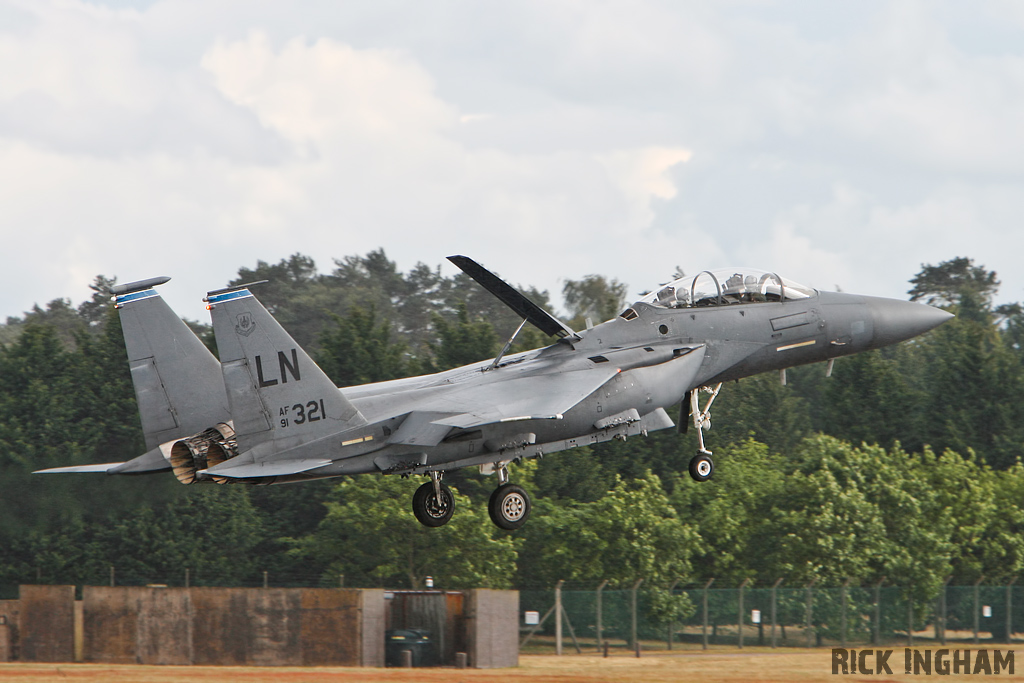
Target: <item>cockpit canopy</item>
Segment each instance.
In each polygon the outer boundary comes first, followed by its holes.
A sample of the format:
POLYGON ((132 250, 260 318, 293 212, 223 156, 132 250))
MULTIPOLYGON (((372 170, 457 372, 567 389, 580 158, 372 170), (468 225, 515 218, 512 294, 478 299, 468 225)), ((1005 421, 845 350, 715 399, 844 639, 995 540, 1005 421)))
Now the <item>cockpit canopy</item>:
POLYGON ((815 295, 815 290, 779 276, 775 273, 749 268, 723 268, 677 279, 644 296, 640 301, 651 305, 668 308, 715 306, 743 303, 774 302, 804 299, 815 295))

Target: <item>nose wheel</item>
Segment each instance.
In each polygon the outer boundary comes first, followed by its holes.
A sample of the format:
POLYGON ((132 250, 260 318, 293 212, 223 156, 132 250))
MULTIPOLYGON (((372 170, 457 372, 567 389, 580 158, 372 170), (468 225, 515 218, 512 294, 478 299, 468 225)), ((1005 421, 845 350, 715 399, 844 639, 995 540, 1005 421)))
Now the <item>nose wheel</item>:
POLYGON ((689 466, 689 472, 691 477, 698 482, 704 482, 711 478, 714 470, 714 465, 713 461, 709 455, 703 453, 699 453, 691 459, 689 466))

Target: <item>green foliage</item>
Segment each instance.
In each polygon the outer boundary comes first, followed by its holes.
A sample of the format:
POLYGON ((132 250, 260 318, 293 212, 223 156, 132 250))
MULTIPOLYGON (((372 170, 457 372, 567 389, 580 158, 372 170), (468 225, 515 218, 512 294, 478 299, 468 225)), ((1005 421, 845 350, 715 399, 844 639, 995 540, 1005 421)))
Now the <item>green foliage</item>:
POLYGON ((936 265, 922 264, 922 269, 911 281, 913 286, 909 291, 911 301, 923 300, 930 305, 945 306, 963 303, 966 297, 987 306, 1000 284, 994 271, 988 271, 982 266, 975 266, 972 258, 958 257, 936 265))
POLYGON ((428 371, 441 371, 495 357, 498 351, 498 339, 493 327, 489 322, 481 319, 471 320, 465 304, 458 304, 457 320, 450 322, 438 314, 434 319, 434 325, 439 342, 429 344, 433 357, 428 367, 428 371))
POLYGON ((53 533, 32 532, 14 542, 8 562, 0 568, 0 583, 23 582, 37 576, 43 581, 101 585, 109 581, 109 567, 114 566, 119 581, 128 583, 153 582, 182 583, 186 569, 190 570, 193 583, 201 585, 238 585, 253 573, 259 558, 253 553, 262 531, 244 490, 239 488, 216 491, 211 487, 198 487, 177 501, 154 507, 138 507, 135 515, 98 524, 75 519, 53 533))
MULTIPOLYGON (((768 445, 777 452, 789 452, 812 431, 810 401, 797 394, 791 386, 782 386, 777 373, 767 373, 724 385, 720 394, 713 405, 712 413, 715 417, 712 430, 707 437, 709 441, 733 443, 752 437, 768 445)), ((702 406, 706 400, 706 395, 702 395, 702 406)))
POLYGON ((582 328, 584 319, 589 318, 596 324, 611 319, 620 313, 626 306, 627 285, 614 279, 610 280, 600 275, 589 275, 579 280, 567 280, 563 287, 563 296, 573 323, 582 328))
POLYGON ((683 522, 671 505, 658 477, 648 472, 642 478, 627 482, 617 479, 607 495, 593 502, 584 503, 570 502, 559 507, 548 501, 537 501, 534 516, 525 530, 525 544, 521 552, 520 582, 536 585, 551 585, 560 579, 591 585, 605 579, 622 588, 643 577, 651 587, 666 586, 691 573, 691 557, 700 544, 695 528, 683 522))
POLYGON ((409 504, 414 491, 424 481, 396 477, 365 476, 343 481, 334 488, 334 500, 327 503, 327 514, 314 533, 296 542, 292 553, 323 568, 324 583, 335 586, 338 575, 344 575, 347 585, 421 588, 424 576, 433 576, 438 588, 490 587, 507 588, 513 583, 519 539, 496 529, 482 506, 471 506, 467 498, 453 489, 456 513, 448 524, 438 529, 426 529, 412 516, 409 504))
POLYGON ((714 478, 699 485, 688 479, 675 488, 671 501, 682 518, 692 520, 703 542, 702 551, 695 562, 700 568, 699 577, 713 578, 728 585, 750 578, 767 579, 778 572, 778 568, 766 562, 764 553, 772 549, 763 536, 766 517, 770 515, 789 485, 783 466, 783 458, 772 454, 764 444, 748 439, 716 452, 716 472, 714 478))
POLYGON ((405 344, 392 341, 391 328, 389 321, 378 321, 375 308, 371 305, 371 309, 365 310, 357 306, 352 307, 347 316, 330 315, 335 327, 321 331, 320 349, 315 360, 337 386, 350 386, 398 378, 406 376, 405 344))
MULTIPOLYGON (((284 487, 180 487, 169 474, 133 478, 31 476, 30 471, 49 466, 126 460, 144 449, 117 315, 105 300, 113 278, 96 277, 91 300, 77 305, 60 298, 0 327, 0 581, 106 582, 112 563, 123 581, 178 583, 187 567, 195 583, 251 583, 263 572, 331 585, 344 573, 347 585, 413 587, 432 574, 440 587, 551 585, 560 578, 590 588, 607 579, 622 589, 643 577, 642 610, 659 625, 693 613, 690 599, 667 592, 672 582, 734 586, 746 578, 766 587, 782 576, 794 590, 779 604, 801 620, 804 583, 870 585, 885 576, 889 585, 907 586, 922 612, 948 575, 954 584, 1005 580, 1024 570, 1024 401, 1024 310, 1018 303, 991 307, 998 279, 966 258, 925 267, 913 281, 912 297, 949 306, 959 317, 922 338, 888 349, 838 360, 831 380, 818 365, 793 370, 784 388, 774 373, 724 386, 707 437, 718 467, 712 481, 696 485, 685 473, 697 436, 670 431, 580 448, 511 467, 511 475, 534 494, 534 516, 518 533, 499 532, 486 516, 486 501, 497 482, 468 468, 445 477, 457 489, 455 518, 447 527, 426 530, 413 519, 408 502, 419 481, 370 476, 284 487)), ((271 279, 254 291, 337 383, 355 384, 441 370, 493 358, 521 319, 461 273, 449 277, 421 263, 404 273, 379 250, 338 260, 331 274, 320 274, 306 255, 241 269, 235 283, 271 279)), ((625 285, 590 275, 564 287, 573 326, 613 317, 624 304, 625 285)), ((548 345, 551 340, 527 325, 512 352, 548 345)), ((831 625, 837 606, 822 596, 815 618, 831 625)), ((522 288, 536 303, 549 308, 547 293, 522 288)), ((209 325, 191 324, 198 335, 208 337, 209 325)))

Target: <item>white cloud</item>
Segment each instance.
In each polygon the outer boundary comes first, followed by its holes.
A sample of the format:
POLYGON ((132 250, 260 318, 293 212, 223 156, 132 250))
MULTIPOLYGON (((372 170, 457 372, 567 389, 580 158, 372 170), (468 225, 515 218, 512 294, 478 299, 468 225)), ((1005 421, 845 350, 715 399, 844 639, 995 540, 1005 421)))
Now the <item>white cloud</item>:
POLYGON ((605 168, 612 182, 628 200, 631 205, 629 216, 621 227, 623 234, 636 233, 650 227, 655 217, 655 210, 652 204, 655 200, 669 200, 676 196, 678 190, 668 172, 676 165, 688 161, 692 155, 691 151, 680 148, 665 148, 651 147, 631 150, 620 150, 598 155, 597 159, 605 168))
POLYGON ((966 254, 1000 272, 1008 298, 1024 298, 1024 276, 1016 277, 1024 148, 1024 22, 1015 3, 992 3, 969 13, 950 2, 879 2, 849 10, 837 5, 684 4, 666 2, 460 3, 445 7, 311 1, 305 4, 158 2, 139 10, 116 10, 72 0, 0 0, 0 234, 0 318, 61 295, 81 299, 94 273, 130 278, 173 275, 183 313, 200 318, 199 296, 231 278, 240 266, 306 252, 327 270, 330 259, 382 247, 404 267, 460 252, 472 254, 515 281, 556 290, 561 279, 597 272, 628 282, 634 292, 667 278, 678 264, 689 272, 726 265, 757 265, 821 286, 899 296, 920 264, 966 254))
POLYGON ((311 43, 302 38, 292 39, 277 52, 273 50, 266 35, 256 31, 245 41, 230 43, 219 42, 203 57, 202 66, 212 74, 220 91, 233 102, 253 109, 263 123, 294 142, 339 143, 346 146, 353 140, 362 140, 377 145, 416 145, 457 121, 457 112, 436 97, 432 79, 419 65, 398 51, 361 50, 323 38, 311 43))

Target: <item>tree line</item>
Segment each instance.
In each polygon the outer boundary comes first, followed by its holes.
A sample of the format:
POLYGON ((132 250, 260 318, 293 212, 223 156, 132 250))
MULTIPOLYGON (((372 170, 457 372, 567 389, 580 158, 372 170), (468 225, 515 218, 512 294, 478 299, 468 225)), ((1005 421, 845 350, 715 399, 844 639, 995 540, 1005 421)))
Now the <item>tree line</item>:
MULTIPOLYGON (((820 364, 791 370, 785 387, 774 374, 749 378, 723 388, 708 437, 718 465, 713 480, 698 485, 685 474, 697 438, 670 430, 553 455, 512 467, 512 477, 534 495, 531 522, 513 534, 493 527, 484 509, 495 479, 466 469, 445 477, 456 491, 456 517, 442 529, 424 529, 407 508, 418 479, 369 475, 284 486, 181 485, 169 474, 123 477, 93 475, 31 476, 31 470, 62 465, 124 461, 144 451, 119 322, 107 299, 112 278, 96 277, 93 298, 79 305, 59 299, 0 325, 0 591, 24 582, 106 583, 112 565, 120 582, 182 584, 187 569, 192 585, 260 584, 265 571, 276 584, 420 587, 428 574, 438 587, 547 587, 559 580, 590 589, 604 580, 623 588, 644 577, 651 611, 681 615, 689 607, 666 592, 669 585, 736 585, 748 578, 764 586, 783 576, 789 585, 870 585, 885 576, 890 585, 908 586, 924 605, 950 576, 952 585, 1007 580, 1024 568, 1024 432, 1024 312, 1019 304, 993 305, 999 284, 996 274, 964 257, 924 267, 910 281, 909 297, 952 310, 957 318, 915 341, 837 361, 831 379, 820 364)), ((450 278, 423 263, 404 273, 381 250, 337 260, 326 275, 306 255, 240 269, 234 284, 266 279, 256 294, 340 387, 431 372, 493 357, 520 319, 462 274, 450 278)), ((576 328, 616 315, 628 302, 626 285, 595 275, 564 283, 562 316, 576 328)), ((515 348, 534 348, 552 341, 527 328, 515 348)), ((208 325, 189 322, 198 335, 216 350, 208 325)), ((550 308, 549 293, 521 287, 535 301, 550 308)))

